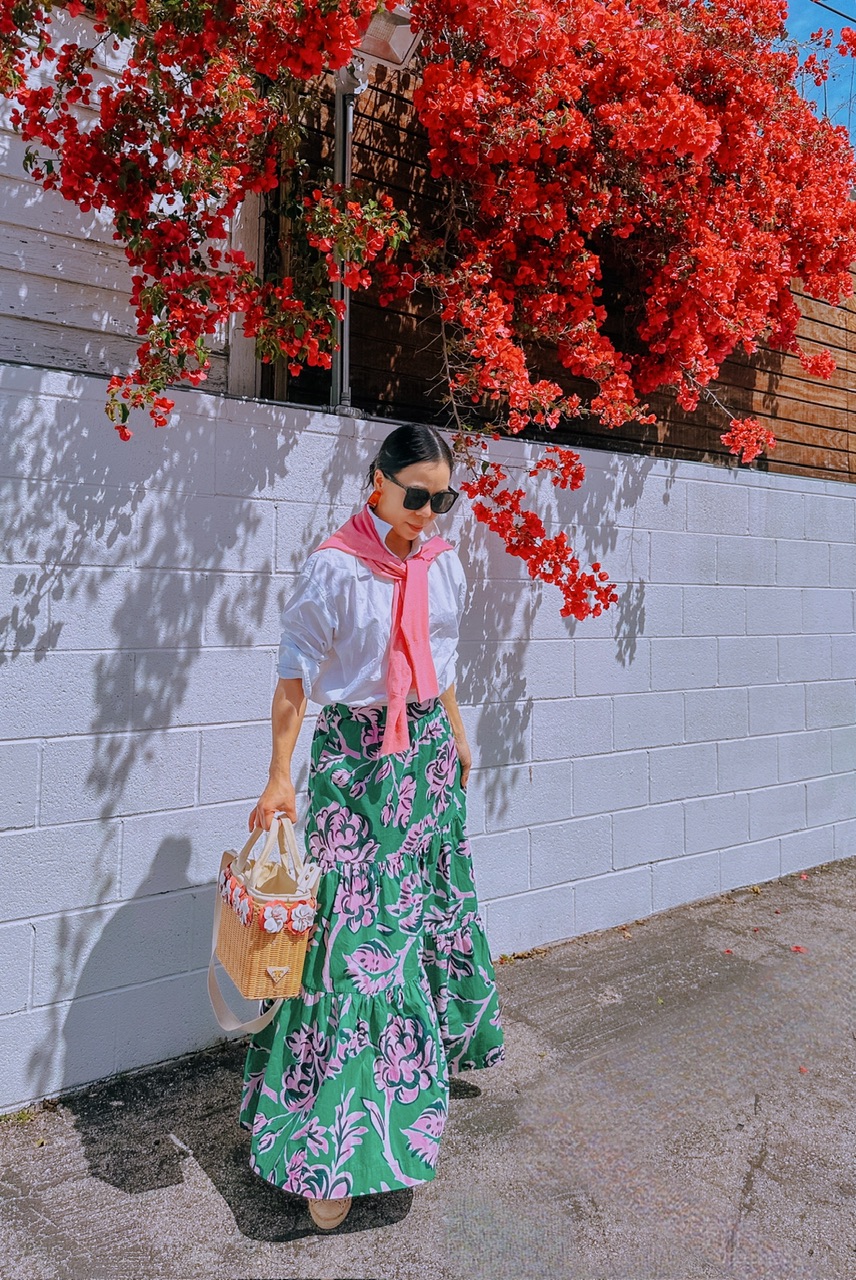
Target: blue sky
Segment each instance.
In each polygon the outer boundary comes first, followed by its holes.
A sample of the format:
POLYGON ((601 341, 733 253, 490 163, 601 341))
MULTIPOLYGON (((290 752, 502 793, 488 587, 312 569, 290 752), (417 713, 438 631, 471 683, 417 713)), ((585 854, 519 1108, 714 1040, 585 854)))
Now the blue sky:
MULTIPOLYGON (((856 61, 841 59, 832 48, 830 54, 834 75, 827 84, 825 102, 823 88, 816 88, 810 80, 803 90, 806 96, 814 98, 821 110, 826 109, 833 122, 847 126, 852 136, 856 127, 856 105, 851 101, 856 90, 854 75, 856 61)), ((856 27, 856 0, 824 0, 830 7, 847 17, 842 17, 809 0, 789 0, 788 31, 798 41, 807 41, 811 32, 819 28, 832 29, 836 38, 842 26, 849 25, 856 27)))

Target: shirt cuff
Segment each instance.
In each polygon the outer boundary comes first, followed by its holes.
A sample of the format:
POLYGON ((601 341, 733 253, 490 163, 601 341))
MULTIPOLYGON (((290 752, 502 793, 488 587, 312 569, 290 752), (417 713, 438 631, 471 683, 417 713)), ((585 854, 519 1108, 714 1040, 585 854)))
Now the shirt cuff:
POLYGON ((277 671, 280 679, 301 679, 306 697, 310 697, 312 688, 320 670, 320 664, 314 661, 301 652, 293 642, 284 639, 280 641, 277 671))

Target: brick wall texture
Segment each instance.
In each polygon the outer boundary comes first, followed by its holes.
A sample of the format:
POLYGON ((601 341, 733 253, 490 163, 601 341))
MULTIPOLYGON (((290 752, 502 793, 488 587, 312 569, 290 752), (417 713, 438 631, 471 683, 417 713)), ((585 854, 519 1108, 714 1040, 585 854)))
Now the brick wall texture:
MULTIPOLYGON (((7 876, 0 909, 0 1109, 190 1050, 218 1038, 205 991, 215 872, 222 848, 237 845, 266 774, 280 607, 308 549, 361 501, 364 467, 389 426, 197 393, 179 393, 179 424, 156 432, 142 422, 129 445, 119 443, 103 414, 104 382, 99 378, 0 365, 0 635, 0 862, 7 876)), ((546 493, 552 523, 571 530, 583 560, 602 560, 619 586, 620 602, 607 616, 579 624, 561 619, 557 593, 537 585, 462 510, 449 529, 467 566, 471 595, 460 648, 459 696, 476 760, 469 791, 469 826, 480 896, 493 955, 624 923, 669 907, 856 853, 856 638, 856 490, 848 483, 590 450, 586 485, 576 494, 546 493)), ((522 469, 539 446, 515 441, 496 446, 513 467, 522 469)), ((312 707, 297 752, 297 785, 305 787, 312 707)))

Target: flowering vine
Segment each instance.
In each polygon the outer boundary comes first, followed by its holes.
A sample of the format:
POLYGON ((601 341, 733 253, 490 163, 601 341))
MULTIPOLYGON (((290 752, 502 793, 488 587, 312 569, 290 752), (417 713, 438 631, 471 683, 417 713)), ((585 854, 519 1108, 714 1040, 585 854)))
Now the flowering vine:
MULTIPOLYGON (((599 563, 592 563, 590 571, 583 571, 564 531, 549 538, 543 522, 537 513, 524 507, 525 492, 522 488, 510 489, 508 476, 499 463, 483 460, 480 466, 474 465, 471 451, 479 446, 489 448, 483 439, 463 435, 455 442, 470 460, 472 470, 481 473, 471 481, 464 482, 460 488, 473 500, 473 509, 477 519, 501 537, 509 554, 523 560, 531 577, 558 586, 563 598, 562 617, 572 616, 580 620, 600 614, 619 599, 616 589, 599 563)), ((554 487, 579 489, 586 473, 578 454, 567 448, 548 446, 528 474, 531 478, 547 472, 554 487)))
POLYGON ((28 145, 26 164, 35 179, 87 211, 107 209, 132 270, 132 296, 140 337, 137 370, 108 384, 108 410, 124 440, 131 409, 148 407, 157 426, 164 424, 174 404, 163 392, 175 382, 201 383, 210 367, 210 339, 233 315, 242 316, 244 334, 256 339, 261 359, 286 358, 294 370, 305 364, 327 366, 341 304, 330 296, 329 282, 342 270, 351 289, 371 283, 366 265, 394 251, 409 229, 387 196, 356 202, 334 188, 298 204, 298 233, 321 254, 289 279, 270 281, 241 253, 228 249, 229 223, 247 194, 269 192, 281 183, 283 163, 297 189, 301 176, 296 151, 314 77, 346 63, 377 6, 374 0, 305 0, 298 6, 278 0, 185 0, 99 0, 61 4, 0 0, 0 91, 16 103, 11 119, 28 145))
MULTIPOLYGON (((107 210, 133 272, 133 300, 140 339, 137 368, 108 384, 108 411, 125 440, 132 409, 146 408, 161 426, 173 408, 169 387, 207 378, 212 337, 235 317, 264 361, 284 360, 295 377, 304 365, 329 366, 343 307, 332 286, 377 287, 383 303, 421 286, 436 296, 459 449, 473 465, 465 487, 476 513, 535 576, 560 588, 564 612, 580 618, 610 606, 616 594, 598 565, 584 572, 563 534, 552 536, 498 463, 472 457, 478 431, 548 429, 586 415, 609 429, 629 420, 651 421, 645 397, 672 387, 682 408, 693 410, 732 352, 755 352, 760 341, 797 356, 810 376, 830 376, 832 357, 800 346, 793 280, 810 296, 834 303, 851 292, 850 264, 856 259, 856 166, 846 131, 818 118, 796 88, 800 71, 822 81, 832 41, 822 31, 805 61, 784 36, 784 0, 412 0, 412 21, 424 31, 415 101, 436 181, 443 185, 442 218, 417 224, 383 192, 319 185, 301 161, 303 121, 325 74, 347 65, 380 0, 0 0, 0 92, 11 100, 33 178, 85 210, 107 210), (249 194, 286 190, 293 241, 289 270, 276 280, 229 244, 230 221, 249 194)), ((550 448, 526 477, 576 489, 584 471, 574 451, 550 448)), ((722 441, 747 463, 776 443, 766 426, 731 417, 722 441)), ((844 28, 837 53, 856 55, 856 32, 844 28)))
MULTIPOLYGON (((415 0, 416 17, 428 31, 416 104, 428 132, 433 170, 454 191, 453 214, 434 242, 433 282, 442 295, 444 321, 457 329, 458 350, 467 355, 466 371, 451 380, 461 399, 504 399, 509 429, 588 413, 608 427, 646 418, 645 396, 672 386, 683 409, 693 410, 724 362, 737 348, 754 353, 760 339, 796 355, 810 375, 828 377, 835 367, 830 355, 803 350, 796 336, 800 314, 790 286, 797 277, 809 295, 834 303, 852 291, 849 269, 856 255, 856 219, 850 198, 856 171, 846 131, 818 118, 794 86, 800 67, 795 50, 783 44, 786 6, 778 0, 661 0, 543 4, 518 0, 415 0), (559 366, 590 389, 584 400, 567 395, 567 387, 529 378, 528 350, 552 348, 559 366)), ((748 422, 733 424, 724 439, 747 460, 770 442, 748 422)), ((844 30, 840 52, 856 52, 856 43, 844 30)), ((813 52, 804 66, 813 75, 820 64, 813 52)))

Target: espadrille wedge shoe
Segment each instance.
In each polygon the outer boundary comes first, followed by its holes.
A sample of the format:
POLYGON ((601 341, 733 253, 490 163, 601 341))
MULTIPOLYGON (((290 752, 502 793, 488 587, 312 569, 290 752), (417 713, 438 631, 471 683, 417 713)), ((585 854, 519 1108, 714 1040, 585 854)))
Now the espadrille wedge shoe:
POLYGON ((343 1222, 351 1209, 352 1197, 327 1200, 308 1200, 309 1213, 314 1223, 322 1230, 332 1230, 343 1222))

